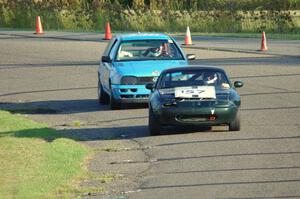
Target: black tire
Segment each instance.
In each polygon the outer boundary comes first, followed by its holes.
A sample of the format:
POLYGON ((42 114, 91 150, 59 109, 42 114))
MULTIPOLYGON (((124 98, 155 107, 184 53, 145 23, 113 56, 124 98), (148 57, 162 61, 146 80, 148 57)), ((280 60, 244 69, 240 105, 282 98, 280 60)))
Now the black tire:
POLYGON ((229 131, 240 131, 241 126, 240 123, 240 116, 239 111, 238 111, 235 118, 229 125, 229 131))
POLYGON ((117 110, 121 109, 121 103, 116 101, 113 96, 112 92, 111 91, 110 98, 110 109, 113 110, 117 110))
POLYGON ((105 92, 101 84, 100 80, 98 80, 98 102, 104 104, 108 104, 109 98, 108 94, 105 92))
POLYGON ((149 106, 149 114, 148 119, 149 117, 148 122, 148 126, 150 134, 151 135, 160 135, 161 129, 161 124, 157 120, 150 105, 149 106))

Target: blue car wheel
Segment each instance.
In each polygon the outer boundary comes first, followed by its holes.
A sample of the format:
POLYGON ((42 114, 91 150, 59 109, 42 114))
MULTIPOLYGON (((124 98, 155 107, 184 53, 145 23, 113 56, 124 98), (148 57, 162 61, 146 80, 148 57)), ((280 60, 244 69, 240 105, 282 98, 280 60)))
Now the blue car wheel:
POLYGON ((109 100, 109 96, 107 94, 104 90, 101 84, 100 80, 98 80, 98 102, 103 104, 107 104, 109 100))
POLYGON ((121 109, 121 103, 117 101, 116 100, 113 95, 113 93, 111 90, 110 97, 110 108, 113 110, 117 110, 121 109))

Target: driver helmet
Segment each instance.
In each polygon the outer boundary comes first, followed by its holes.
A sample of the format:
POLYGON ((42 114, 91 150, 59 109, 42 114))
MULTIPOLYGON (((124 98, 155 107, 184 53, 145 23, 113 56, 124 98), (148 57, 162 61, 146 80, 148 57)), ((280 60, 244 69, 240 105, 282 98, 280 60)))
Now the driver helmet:
POLYGON ((204 80, 206 83, 207 84, 214 84, 217 80, 217 74, 214 72, 206 72, 204 76, 204 80))
POLYGON ((162 46, 160 46, 158 47, 150 48, 149 51, 148 55, 150 56, 157 57, 161 55, 162 53, 162 46))

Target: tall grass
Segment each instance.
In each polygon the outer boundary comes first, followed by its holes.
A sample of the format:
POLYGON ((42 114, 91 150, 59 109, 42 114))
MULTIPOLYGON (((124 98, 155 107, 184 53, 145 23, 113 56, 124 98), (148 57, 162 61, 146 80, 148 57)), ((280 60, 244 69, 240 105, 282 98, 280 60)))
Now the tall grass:
POLYGON ((215 10, 211 11, 183 10, 154 10, 146 8, 140 8, 132 9, 123 7, 119 4, 109 4, 105 7, 97 6, 83 10, 75 10, 64 8, 55 10, 40 10, 34 7, 23 8, 19 7, 13 9, 0 7, 0 27, 11 28, 29 28, 33 29, 35 25, 35 17, 40 14, 45 30, 69 30, 103 31, 107 21, 109 21, 114 31, 151 31, 174 32, 184 32, 187 25, 195 32, 211 32, 222 33, 226 32, 239 33, 248 32, 252 33, 259 32, 263 30, 273 33, 300 33, 300 11, 284 11, 264 10, 258 9, 254 11, 215 10))
POLYGON ((300 15, 300 11, 231 11, 180 11, 142 10, 134 10, 130 9, 126 10, 120 10, 118 15, 103 11, 95 12, 102 15, 97 18, 103 21, 110 21, 115 30, 136 31, 153 31, 176 32, 183 32, 188 25, 195 32, 214 32, 219 33, 230 32, 234 33, 249 32, 260 32, 263 30, 274 33, 299 33, 299 29, 300 25, 299 21, 300 15))

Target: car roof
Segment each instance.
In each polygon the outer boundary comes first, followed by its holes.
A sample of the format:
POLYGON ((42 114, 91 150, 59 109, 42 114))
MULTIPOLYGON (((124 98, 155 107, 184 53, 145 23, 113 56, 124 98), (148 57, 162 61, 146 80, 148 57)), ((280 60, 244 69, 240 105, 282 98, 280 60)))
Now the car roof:
POLYGON ((162 33, 133 33, 129 34, 125 34, 117 35, 116 37, 121 40, 125 41, 140 40, 166 40, 171 39, 170 36, 167 35, 162 33))
POLYGON ((216 66, 200 65, 188 65, 190 66, 177 67, 168 69, 163 71, 162 73, 166 73, 179 72, 189 71, 206 70, 211 70, 216 71, 225 72, 224 69, 221 68, 216 66))

